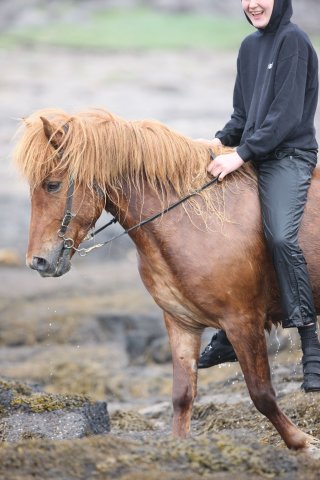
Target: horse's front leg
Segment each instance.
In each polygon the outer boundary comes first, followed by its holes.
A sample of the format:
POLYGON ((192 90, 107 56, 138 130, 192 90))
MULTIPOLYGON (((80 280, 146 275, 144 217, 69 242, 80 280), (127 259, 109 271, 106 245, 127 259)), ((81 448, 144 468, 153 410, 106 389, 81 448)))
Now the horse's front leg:
POLYGON ((234 348, 242 369, 250 395, 256 408, 271 421, 289 448, 298 450, 307 447, 311 437, 298 429, 280 409, 277 403, 275 392, 272 386, 263 325, 254 315, 249 315, 243 323, 240 318, 235 318, 225 323, 224 328, 230 341, 234 348))
POLYGON ((197 364, 199 356, 201 337, 201 333, 190 332, 180 327, 177 323, 174 317, 166 313, 164 315, 171 346, 173 362, 173 391, 172 395, 173 405, 173 435, 180 437, 186 437, 190 430, 190 424, 193 402, 196 395, 197 383, 197 364))

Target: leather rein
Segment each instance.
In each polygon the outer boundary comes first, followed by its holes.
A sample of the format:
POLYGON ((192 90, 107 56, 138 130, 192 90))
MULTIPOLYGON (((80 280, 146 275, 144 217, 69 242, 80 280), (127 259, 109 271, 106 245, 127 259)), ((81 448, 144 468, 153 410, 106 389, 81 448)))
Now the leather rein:
MULTIPOLYGON (((157 213, 134 225, 121 233, 102 243, 99 243, 87 248, 78 248, 74 246, 74 240, 70 237, 65 236, 69 227, 70 221, 77 215, 72 213, 72 208, 74 189, 74 180, 70 177, 67 194, 67 198, 63 218, 57 235, 63 240, 63 249, 72 249, 79 253, 80 256, 85 256, 95 249, 103 247, 115 240, 131 232, 136 229, 145 225, 153 221, 172 210, 192 197, 200 193, 218 181, 218 175, 200 187, 168 206, 168 207, 157 213)), ((89 240, 95 237, 99 233, 105 229, 118 221, 114 216, 110 221, 95 231, 87 234, 83 241, 89 240)), ((213 161, 215 157, 214 155, 211 151, 210 156, 213 161)))

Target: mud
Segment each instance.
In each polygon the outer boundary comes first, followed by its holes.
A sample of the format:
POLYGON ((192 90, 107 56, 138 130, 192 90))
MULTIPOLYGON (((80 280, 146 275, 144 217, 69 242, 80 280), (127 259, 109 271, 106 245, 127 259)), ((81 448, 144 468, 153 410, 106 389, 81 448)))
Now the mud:
MULTIPOLYGON (((171 409, 171 371, 170 354, 160 312, 145 291, 138 276, 134 247, 128 239, 85 259, 76 258, 71 272, 60 279, 42 279, 23 266, 27 239, 29 209, 28 190, 9 163, 12 137, 17 125, 16 119, 44 106, 54 106, 75 110, 89 106, 102 106, 127 118, 156 118, 192 137, 211 137, 227 118, 230 111, 236 52, 200 52, 192 51, 145 53, 103 53, 35 49, 0 51, 1 85, 0 143, 1 147, 0 178, 0 220, 2 227, 0 242, 0 376, 38 386, 49 394, 89 396, 93 400, 107 401, 111 419, 111 434, 69 441, 23 440, 13 445, 0 443, 0 479, 94 479, 149 480, 161 478, 168 480, 211 478, 220 479, 280 478, 287 479, 319 479, 320 461, 288 451, 272 427, 253 407, 237 363, 199 372, 199 391, 192 422, 191 437, 185 441, 170 437, 171 409)), ((282 337, 280 332, 269 342, 271 370, 280 405, 293 421, 305 431, 320 439, 319 394, 306 395, 299 391, 302 378, 299 347, 296 337, 282 337)), ((212 332, 208 331, 202 340, 205 344, 212 332)), ((113 227, 107 236, 119 231, 119 227, 113 227)))

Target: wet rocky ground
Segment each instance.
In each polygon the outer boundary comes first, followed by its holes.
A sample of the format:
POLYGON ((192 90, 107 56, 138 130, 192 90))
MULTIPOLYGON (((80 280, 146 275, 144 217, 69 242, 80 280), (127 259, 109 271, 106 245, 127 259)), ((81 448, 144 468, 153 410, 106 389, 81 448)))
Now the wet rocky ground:
MULTIPOLYGON (((70 440, 49 440, 38 436, 0 445, 0 479, 101 479, 142 480, 146 479, 185 480, 202 478, 231 479, 236 475, 240 479, 254 478, 319 479, 320 461, 287 450, 267 421, 256 411, 250 400, 237 363, 199 372, 199 392, 195 407, 190 438, 182 441, 170 437, 171 409, 171 373, 170 352, 159 309, 145 291, 138 276, 133 244, 127 239, 87 258, 76 258, 71 272, 59 279, 42 279, 22 265, 26 247, 29 211, 28 190, 9 163, 17 119, 40 107, 55 106, 74 111, 89 106, 102 106, 127 118, 156 118, 187 135, 195 137, 211 137, 226 119, 230 110, 236 52, 200 52, 192 51, 145 53, 103 53, 32 49, 0 51, 1 85, 0 139, 1 151, 0 174, 0 376, 3 382, 17 381, 49 395, 89 396, 92 402, 107 402, 111 425, 111 433, 70 440)), ((283 336, 280 330, 268 340, 273 378, 281 406, 294 422, 306 431, 320 438, 320 395, 301 393, 300 386, 302 378, 299 347, 296 337, 283 336)), ((208 331, 203 340, 204 344, 212 333, 208 331)), ((113 227, 111 235, 120 228, 113 227)))
MULTIPOLYGON (((31 284, 28 270, 18 267, 2 267, 6 294, 1 296, 0 359, 2 382, 0 391, 14 379, 17 392, 14 398, 14 407, 27 407, 39 416, 66 408, 52 399, 56 398, 70 406, 70 396, 76 399, 76 407, 85 394, 92 401, 107 401, 112 431, 94 436, 92 431, 72 440, 47 440, 40 430, 13 443, 3 442, 0 447, 0 479, 40 478, 97 479, 183 479, 213 478, 230 479, 236 474, 241 478, 318 478, 320 461, 288 451, 273 428, 254 408, 249 398, 238 364, 234 363, 199 372, 199 393, 194 409, 190 439, 181 441, 171 437, 171 373, 170 352, 159 312, 143 289, 136 275, 134 254, 129 250, 124 260, 106 260, 104 264, 77 265, 64 279, 42 279, 35 276, 31 284), (30 399, 29 388, 47 392, 47 396, 38 393, 35 401, 30 399), (20 386, 27 381, 29 386, 20 386)), ((302 378, 297 338, 282 336, 280 329, 268 338, 273 379, 281 406, 291 419, 305 431, 320 439, 320 423, 319 394, 303 394, 299 389, 302 378)), ((66 417, 65 430, 70 431, 74 418, 66 417)))

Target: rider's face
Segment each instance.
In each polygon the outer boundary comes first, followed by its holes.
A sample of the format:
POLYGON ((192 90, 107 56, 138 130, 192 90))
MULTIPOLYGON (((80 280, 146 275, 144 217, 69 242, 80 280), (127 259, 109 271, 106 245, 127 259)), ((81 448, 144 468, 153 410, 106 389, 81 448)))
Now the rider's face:
POLYGON ((242 0, 242 7, 245 13, 248 17, 254 26, 261 29, 265 28, 268 24, 270 20, 272 13, 274 5, 274 0, 242 0))

